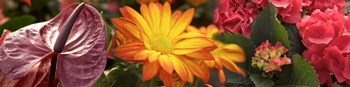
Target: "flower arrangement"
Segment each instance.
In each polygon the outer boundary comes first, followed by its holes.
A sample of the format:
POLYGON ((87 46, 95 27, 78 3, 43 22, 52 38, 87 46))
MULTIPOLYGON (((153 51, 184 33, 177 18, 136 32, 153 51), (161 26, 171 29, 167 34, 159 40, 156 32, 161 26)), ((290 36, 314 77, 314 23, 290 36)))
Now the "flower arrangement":
POLYGON ((157 86, 174 87, 216 87, 221 86, 234 87, 238 86, 251 87, 298 86, 317 87, 323 86, 332 87, 342 86, 346 87, 350 85, 350 36, 350 21, 347 9, 350 2, 342 0, 115 0, 51 0, 47 1, 25 0, 0 0, 0 35, 0 87, 139 87, 153 87, 157 86))

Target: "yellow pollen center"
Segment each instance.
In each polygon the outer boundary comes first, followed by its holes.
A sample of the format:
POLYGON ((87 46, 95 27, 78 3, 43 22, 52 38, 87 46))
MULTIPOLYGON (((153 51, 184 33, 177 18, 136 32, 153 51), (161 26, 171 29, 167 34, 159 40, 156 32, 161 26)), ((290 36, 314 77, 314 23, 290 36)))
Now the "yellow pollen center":
POLYGON ((153 39, 151 43, 151 45, 150 43, 152 49, 162 53, 163 54, 167 54, 172 52, 173 48, 173 44, 168 38, 164 37, 157 37, 153 39))

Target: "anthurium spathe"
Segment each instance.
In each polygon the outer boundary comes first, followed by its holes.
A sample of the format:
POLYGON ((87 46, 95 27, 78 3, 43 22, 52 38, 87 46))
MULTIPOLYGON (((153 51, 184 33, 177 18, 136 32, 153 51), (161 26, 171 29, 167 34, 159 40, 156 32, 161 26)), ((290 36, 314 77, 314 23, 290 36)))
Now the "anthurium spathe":
MULTIPOLYGON (((48 21, 34 24, 24 27, 7 35, 4 39, 2 44, 0 47, 0 69, 3 75, 4 75, 9 79, 22 79, 27 76, 40 76, 33 81, 42 81, 50 73, 56 73, 54 72, 49 72, 49 68, 54 65, 50 61, 54 59, 53 56, 57 54, 57 67, 52 68, 57 70, 57 76, 63 87, 82 87, 91 86, 100 76, 105 68, 106 60, 105 54, 106 36, 105 27, 103 20, 98 11, 89 5, 79 4, 72 4, 63 10, 54 18, 48 21), (71 29, 69 34, 62 35, 68 37, 66 41, 60 42, 60 38, 61 36, 67 28, 71 29), (56 43, 63 44, 62 52, 56 52, 56 43), (40 74, 30 72, 34 69, 44 70, 40 74)), ((47 82, 46 85, 30 85, 33 86, 47 86, 47 82)), ((25 87, 28 85, 24 84, 20 85, 25 87)))
POLYGON ((0 38, 0 46, 2 44, 3 40, 10 32, 11 31, 9 31, 5 29, 4 31, 3 29, 3 33, 0 38))
POLYGON ((173 74, 178 74, 182 82, 193 82, 193 75, 197 76, 201 78, 207 82, 209 77, 202 70, 192 59, 185 56, 188 55, 199 56, 195 59, 202 60, 212 60, 213 58, 209 52, 216 48, 215 43, 211 41, 202 35, 198 36, 191 33, 185 33, 185 29, 191 23, 194 12, 194 9, 190 9, 182 13, 180 11, 176 11, 172 14, 170 5, 167 1, 163 6, 159 4, 155 3, 146 4, 142 4, 140 10, 141 14, 136 11, 130 7, 126 6, 120 9, 123 16, 122 18, 111 18, 112 22, 120 31, 122 35, 126 38, 127 42, 119 46, 114 50, 118 57, 130 61, 139 62, 143 62, 142 75, 142 81, 146 81, 154 77, 159 74, 159 78, 162 80, 166 87, 172 86, 173 78, 173 74))

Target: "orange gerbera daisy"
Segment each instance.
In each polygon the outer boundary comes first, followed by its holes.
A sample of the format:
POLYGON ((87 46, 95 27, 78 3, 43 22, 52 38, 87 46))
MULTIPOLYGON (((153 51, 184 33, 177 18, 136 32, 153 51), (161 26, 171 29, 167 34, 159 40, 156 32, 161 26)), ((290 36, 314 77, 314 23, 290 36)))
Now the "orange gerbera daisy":
MULTIPOLYGON (((160 0, 136 0, 138 3, 143 4, 148 4, 152 2, 155 3, 159 1, 160 0)), ((176 0, 165 0, 170 3, 171 3, 175 1, 176 0)))
POLYGON ((121 58, 125 60, 136 62, 143 62, 142 71, 142 81, 148 80, 159 74, 159 77, 167 87, 172 86, 173 74, 177 74, 183 82, 193 82, 193 75, 194 75, 202 79, 206 82, 209 78, 195 62, 191 59, 183 55, 201 55, 203 56, 193 57, 199 60, 213 60, 213 56, 210 55, 210 51, 216 48, 216 44, 201 34, 196 34, 188 33, 184 32, 189 25, 192 20, 194 12, 193 8, 186 11, 183 14, 179 11, 175 11, 172 15, 170 5, 166 2, 163 7, 162 5, 154 3, 147 4, 142 4, 140 8, 141 14, 131 8, 127 6, 120 8, 120 10, 123 16, 122 18, 113 18, 111 19, 114 26, 118 28, 120 32, 127 40, 127 42, 115 48, 114 52, 121 58))
POLYGON ((187 32, 198 33, 204 34, 209 38, 214 41, 218 48, 210 52, 214 57, 214 60, 206 60, 198 62, 203 66, 201 67, 207 67, 205 71, 207 72, 205 73, 210 73, 209 68, 215 68, 217 69, 220 82, 222 84, 224 83, 226 78, 225 77, 224 73, 223 68, 224 67, 230 71, 237 73, 241 75, 245 76, 245 73, 234 63, 237 62, 244 62, 245 60, 245 58, 243 50, 236 44, 225 44, 221 42, 214 39, 213 40, 213 35, 216 34, 220 33, 219 32, 218 28, 214 25, 210 25, 206 28, 204 27, 200 27, 198 30, 196 27, 190 26, 187 28, 187 32))

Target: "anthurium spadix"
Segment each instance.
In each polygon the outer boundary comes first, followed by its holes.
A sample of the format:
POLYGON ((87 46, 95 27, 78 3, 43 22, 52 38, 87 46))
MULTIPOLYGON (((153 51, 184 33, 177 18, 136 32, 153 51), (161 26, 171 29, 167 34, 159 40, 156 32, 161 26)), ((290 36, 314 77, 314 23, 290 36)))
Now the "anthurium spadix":
MULTIPOLYGON (((98 11, 91 6, 83 4, 73 4, 67 7, 63 10, 55 17, 49 21, 33 24, 22 28, 9 34, 4 38, 0 48, 0 69, 2 74, 9 79, 15 80, 34 75, 35 78, 33 84, 28 87, 36 86, 40 86, 40 81, 47 80, 47 75, 51 78, 49 82, 52 82, 51 77, 56 75, 63 87, 82 87, 91 86, 100 76, 105 68, 106 60, 105 54, 106 40, 106 34, 104 22, 98 11), (38 73, 32 73, 30 72, 36 69, 38 73)), ((46 87, 47 83, 43 86, 46 87)))

